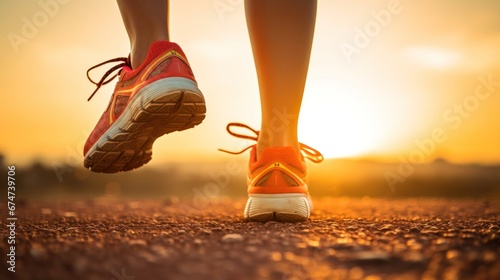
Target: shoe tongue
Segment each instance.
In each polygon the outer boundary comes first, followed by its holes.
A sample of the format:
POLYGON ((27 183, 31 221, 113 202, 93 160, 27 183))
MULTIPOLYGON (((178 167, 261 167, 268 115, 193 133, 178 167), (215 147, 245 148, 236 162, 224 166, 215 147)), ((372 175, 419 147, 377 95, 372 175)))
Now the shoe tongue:
POLYGON ((130 68, 131 70, 132 68, 131 56, 130 53, 127 57, 126 66, 130 68))

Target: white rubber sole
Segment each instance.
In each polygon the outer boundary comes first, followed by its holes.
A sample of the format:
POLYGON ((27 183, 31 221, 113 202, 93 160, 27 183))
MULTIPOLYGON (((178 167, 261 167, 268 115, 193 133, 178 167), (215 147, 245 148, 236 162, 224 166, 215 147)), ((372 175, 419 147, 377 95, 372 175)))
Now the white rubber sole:
POLYGON ((150 161, 152 157, 152 146, 155 140, 162 135, 191 128, 201 123, 205 117, 206 110, 205 101, 203 95, 194 82, 185 78, 166 78, 154 82, 141 89, 132 99, 122 114, 96 142, 89 150, 84 159, 84 166, 95 172, 112 173, 131 170, 139 167, 150 161))
POLYGON ((285 194, 249 194, 244 213, 245 218, 249 220, 263 222, 271 221, 292 222, 296 222, 305 221, 309 218, 312 207, 312 203, 309 195, 293 193, 287 193, 285 194))

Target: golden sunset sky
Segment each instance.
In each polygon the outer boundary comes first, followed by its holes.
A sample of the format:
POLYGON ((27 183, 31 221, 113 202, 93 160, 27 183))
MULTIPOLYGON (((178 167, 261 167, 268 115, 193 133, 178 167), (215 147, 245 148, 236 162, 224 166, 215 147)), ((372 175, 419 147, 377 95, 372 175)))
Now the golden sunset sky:
MULTIPOLYGON (((495 0, 467 1, 463 0, 363 1, 319 0, 315 36, 300 123, 299 134, 301 141, 321 151, 327 157, 366 157, 387 161, 423 155, 426 162, 442 156, 453 162, 500 163, 500 2, 495 0)), ((95 88, 84 75, 88 68, 105 60, 129 55, 129 42, 115 1, 91 0, 43 0, 39 1, 1 1, 0 6, 0 31, 1 83, 2 87, 0 109, 2 120, 0 152, 6 155, 8 164, 26 163, 35 158, 49 162, 77 163, 81 159, 83 143, 107 105, 114 85, 104 87, 90 102, 85 101, 95 88), (48 10, 43 3, 52 3, 48 10)), ((160 138, 154 145, 152 164, 181 161, 203 161, 222 160, 230 156, 219 152, 217 148, 238 149, 247 142, 228 136, 224 125, 237 120, 259 129, 260 115, 257 81, 245 20, 243 1, 213 0, 171 0, 171 40, 180 44, 186 53, 207 101, 207 118, 203 124, 194 129, 160 138)))

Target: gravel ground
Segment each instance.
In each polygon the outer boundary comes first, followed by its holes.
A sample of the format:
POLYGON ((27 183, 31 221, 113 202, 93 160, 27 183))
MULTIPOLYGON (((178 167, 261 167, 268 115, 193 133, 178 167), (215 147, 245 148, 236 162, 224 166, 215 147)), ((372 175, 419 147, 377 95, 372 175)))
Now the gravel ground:
MULTIPOLYGON (((8 272, 5 261, 1 263, 0 279, 94 279, 117 280, 162 279, 439 279, 500 279, 500 201, 418 199, 409 200, 325 198, 313 201, 315 206, 310 221, 302 223, 246 222, 241 218, 245 199, 221 199, 198 210, 176 199, 164 201, 131 201, 103 199, 72 202, 32 202, 16 203, 16 273, 8 272)), ((0 248, 4 260, 9 251, 7 220, 3 218, 1 227, 2 241, 0 248)), ((5 210, 8 206, 3 202, 0 206, 5 210)))

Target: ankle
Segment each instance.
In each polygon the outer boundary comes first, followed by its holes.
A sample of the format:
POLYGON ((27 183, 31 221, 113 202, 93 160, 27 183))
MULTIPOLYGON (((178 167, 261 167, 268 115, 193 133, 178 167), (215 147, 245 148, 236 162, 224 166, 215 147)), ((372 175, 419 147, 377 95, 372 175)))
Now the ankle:
POLYGON ((143 63, 147 56, 151 44, 157 41, 168 41, 168 37, 169 36, 166 35, 162 36, 153 36, 148 38, 138 39, 131 43, 131 48, 130 57, 132 69, 135 69, 139 67, 143 63))
POLYGON ((133 48, 130 53, 130 61, 132 69, 136 69, 142 64, 145 59, 147 55, 147 48, 146 50, 142 48, 133 48))

